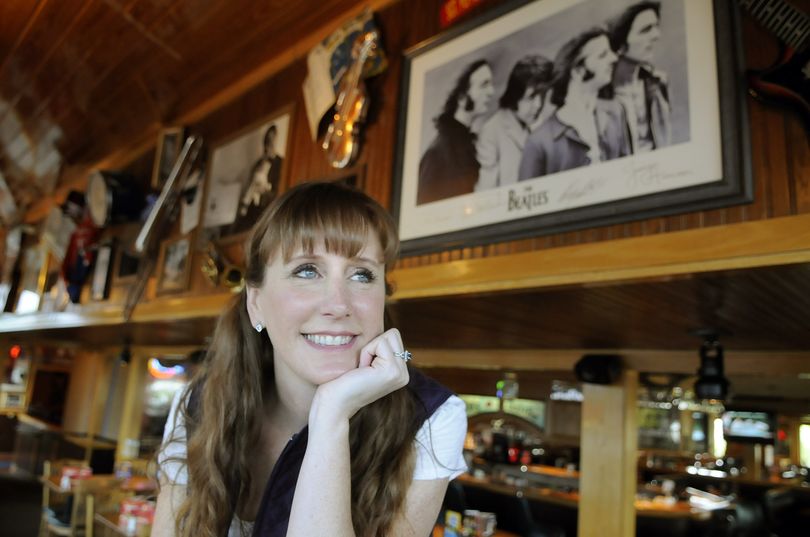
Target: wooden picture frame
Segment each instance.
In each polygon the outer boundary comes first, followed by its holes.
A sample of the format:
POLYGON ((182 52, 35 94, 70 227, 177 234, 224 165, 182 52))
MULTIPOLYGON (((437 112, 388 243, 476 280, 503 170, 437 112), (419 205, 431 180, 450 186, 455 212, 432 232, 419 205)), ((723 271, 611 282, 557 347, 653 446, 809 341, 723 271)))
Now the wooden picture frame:
POLYGON ((184 292, 188 289, 190 277, 190 271, 193 255, 193 246, 192 235, 186 235, 181 237, 164 241, 161 244, 157 273, 157 280, 156 295, 160 295, 184 292))
POLYGON ((182 149, 185 137, 185 128, 176 126, 167 128, 161 130, 156 148, 155 157, 152 174, 151 187, 156 190, 161 190, 166 180, 167 180, 182 149))
POLYGON ((650 57, 659 86, 667 89, 668 142, 650 146, 640 134, 640 114, 633 122, 623 101, 616 68, 630 53, 612 52, 619 19, 639 0, 563 0, 552 2, 518 0, 503 4, 405 52, 396 160, 393 209, 398 218, 403 252, 407 255, 510 240, 751 202, 753 193, 745 87, 738 82, 742 66, 738 14, 731 2, 675 0, 660 3, 656 18, 659 38, 650 57), (546 86, 539 85, 543 106, 516 149, 491 156, 491 147, 508 141, 506 128, 496 132, 490 124, 509 107, 500 105, 516 65, 532 56, 548 59, 558 73, 565 45, 594 27, 613 28, 612 32, 585 43, 616 57, 611 71, 601 68, 598 107, 612 110, 614 129, 607 119, 592 131, 600 149, 594 150, 581 138, 563 149, 552 137, 578 137, 576 129, 555 115, 566 101, 571 80, 587 81, 596 53, 586 58, 584 44, 569 63, 567 83, 549 75, 546 86), (504 163, 512 165, 496 182, 482 181, 492 166, 504 163), (584 158, 563 163, 571 145, 589 151, 584 158), (464 88, 463 77, 469 87, 474 73, 481 84, 478 95, 464 88), (448 108, 464 112, 460 123, 452 114, 441 114, 448 108), (615 93, 612 99, 605 98, 604 91, 615 93), (558 170, 548 163, 556 158, 558 170), (441 115, 443 129, 436 129, 441 115), (541 161, 545 169, 532 166, 541 161), (436 162, 451 163, 442 168, 436 162))

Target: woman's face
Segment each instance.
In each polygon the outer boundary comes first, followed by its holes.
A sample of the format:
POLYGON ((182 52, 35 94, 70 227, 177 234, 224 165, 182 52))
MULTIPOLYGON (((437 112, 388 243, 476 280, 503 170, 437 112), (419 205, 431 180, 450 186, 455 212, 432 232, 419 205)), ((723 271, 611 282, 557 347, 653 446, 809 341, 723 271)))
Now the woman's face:
POLYGON ((281 383, 286 378, 316 386, 334 379, 357 366, 361 348, 383 331, 383 316, 385 297, 385 279, 382 247, 376 235, 370 232, 364 247, 353 259, 327 252, 323 244, 319 242, 310 255, 299 248, 286 263, 278 253, 266 268, 263 285, 259 288, 248 288, 248 305, 253 323, 261 322, 265 325, 274 349, 276 381, 281 383))

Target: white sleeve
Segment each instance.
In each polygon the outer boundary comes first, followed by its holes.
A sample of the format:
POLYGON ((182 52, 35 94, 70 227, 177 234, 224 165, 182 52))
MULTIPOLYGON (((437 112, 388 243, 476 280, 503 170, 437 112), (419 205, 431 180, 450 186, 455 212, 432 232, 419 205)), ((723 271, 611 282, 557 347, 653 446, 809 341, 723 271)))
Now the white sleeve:
POLYGON ((186 429, 182 413, 179 409, 185 389, 181 389, 175 394, 165 426, 162 445, 158 453, 158 463, 159 471, 164 474, 170 483, 177 485, 187 485, 188 480, 186 464, 187 453, 186 446, 186 429))
POLYGON ((415 439, 416 459, 413 480, 427 480, 447 478, 451 480, 466 471, 467 467, 463 454, 463 447, 467 429, 466 407, 464 402, 458 397, 454 395, 449 398, 426 420, 417 433, 415 439))

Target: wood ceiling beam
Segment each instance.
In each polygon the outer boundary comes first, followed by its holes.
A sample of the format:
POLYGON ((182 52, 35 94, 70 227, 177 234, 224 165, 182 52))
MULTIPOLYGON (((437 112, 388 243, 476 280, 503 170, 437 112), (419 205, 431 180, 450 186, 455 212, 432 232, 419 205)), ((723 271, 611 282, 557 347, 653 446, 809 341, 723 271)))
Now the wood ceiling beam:
MULTIPOLYGON (((502 369, 540 371, 571 371, 578 360, 587 354, 613 354, 621 356, 624 366, 635 371, 654 373, 668 373, 694 375, 699 365, 698 347, 700 342, 696 337, 694 350, 679 350, 673 351, 637 349, 530 349, 508 350, 495 348, 491 349, 467 349, 461 350, 412 348, 414 359, 419 367, 441 367, 498 370, 502 369)), ((810 351, 741 351, 728 349, 725 353, 725 375, 756 375, 766 377, 796 376, 810 373, 810 351)))

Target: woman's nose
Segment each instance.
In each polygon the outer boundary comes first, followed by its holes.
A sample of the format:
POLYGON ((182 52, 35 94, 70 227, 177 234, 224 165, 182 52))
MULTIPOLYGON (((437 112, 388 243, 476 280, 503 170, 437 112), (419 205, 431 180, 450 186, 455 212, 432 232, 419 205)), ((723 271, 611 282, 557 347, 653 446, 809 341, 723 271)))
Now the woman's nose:
POLYGON ((346 282, 342 279, 335 279, 333 280, 327 280, 327 284, 323 301, 323 306, 322 310, 324 314, 339 317, 351 315, 350 293, 346 282))

